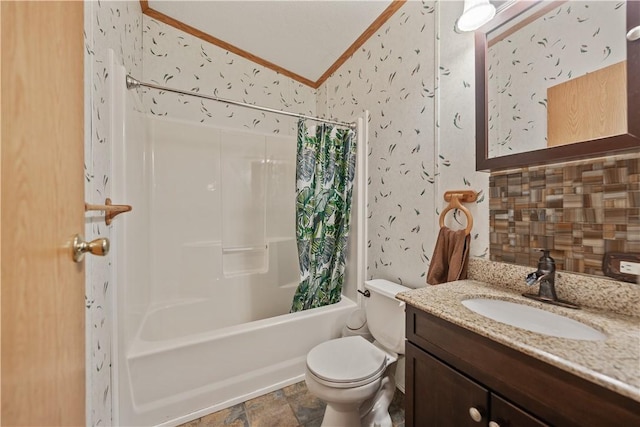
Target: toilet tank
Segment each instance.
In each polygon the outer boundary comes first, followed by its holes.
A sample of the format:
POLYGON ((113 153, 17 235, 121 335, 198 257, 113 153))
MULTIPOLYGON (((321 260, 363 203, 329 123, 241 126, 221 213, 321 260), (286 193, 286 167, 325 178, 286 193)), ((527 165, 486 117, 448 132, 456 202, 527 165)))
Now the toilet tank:
POLYGON ((365 288, 370 291, 370 298, 367 299, 365 309, 368 328, 376 341, 388 350, 400 354, 405 354, 405 303, 395 299, 395 295, 400 292, 411 290, 410 288, 382 279, 365 281, 365 288))

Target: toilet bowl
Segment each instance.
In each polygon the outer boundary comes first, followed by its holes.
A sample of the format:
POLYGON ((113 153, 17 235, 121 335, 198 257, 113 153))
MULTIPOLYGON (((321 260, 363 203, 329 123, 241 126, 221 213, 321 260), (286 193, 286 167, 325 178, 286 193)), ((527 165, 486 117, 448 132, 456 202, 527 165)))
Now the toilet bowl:
POLYGON ((365 282, 365 287, 370 290, 371 296, 365 307, 367 322, 372 335, 377 340, 372 343, 359 335, 340 338, 321 343, 310 351, 307 356, 305 379, 309 391, 327 404, 322 424, 323 427, 336 427, 375 426, 388 427, 392 425, 388 410, 396 388, 394 377, 395 363, 404 351, 404 304, 395 299, 395 294, 410 289, 385 280, 373 280, 365 282))

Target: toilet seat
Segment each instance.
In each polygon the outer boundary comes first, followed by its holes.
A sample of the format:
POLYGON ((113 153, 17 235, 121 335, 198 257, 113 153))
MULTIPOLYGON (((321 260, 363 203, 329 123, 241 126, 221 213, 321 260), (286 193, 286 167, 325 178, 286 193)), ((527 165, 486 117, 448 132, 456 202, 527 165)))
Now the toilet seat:
POLYGON ((307 371, 319 383, 330 387, 341 388, 352 388, 368 384, 380 378, 385 371, 388 361, 388 355, 383 351, 360 336, 340 338, 322 343, 312 349, 307 356, 307 371))

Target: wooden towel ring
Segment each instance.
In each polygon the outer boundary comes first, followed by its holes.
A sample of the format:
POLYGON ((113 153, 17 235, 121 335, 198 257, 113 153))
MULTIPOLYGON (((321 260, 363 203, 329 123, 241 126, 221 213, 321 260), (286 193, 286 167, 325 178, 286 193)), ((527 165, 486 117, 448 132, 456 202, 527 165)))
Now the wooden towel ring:
POLYGON ((475 202, 477 199, 477 193, 472 190, 462 190, 458 191, 449 191, 445 192, 444 197, 445 201, 450 202, 441 213, 439 219, 439 226, 443 228, 446 214, 451 210, 458 209, 464 213, 467 219, 467 225, 464 231, 466 235, 470 234, 473 227, 473 218, 471 213, 467 208, 463 206, 461 202, 475 202))

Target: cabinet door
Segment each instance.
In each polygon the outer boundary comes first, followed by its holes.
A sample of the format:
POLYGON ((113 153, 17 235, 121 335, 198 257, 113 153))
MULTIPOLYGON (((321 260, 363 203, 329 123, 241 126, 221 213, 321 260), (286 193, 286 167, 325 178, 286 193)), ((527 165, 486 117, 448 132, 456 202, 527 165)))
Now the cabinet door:
POLYGON ((489 394, 486 389, 408 342, 406 342, 406 400, 406 425, 410 427, 426 426, 433 427, 443 427, 486 426, 488 422, 489 394), (481 418, 474 422, 470 413, 473 407, 478 411, 481 418))
POLYGON ((494 394, 491 394, 491 415, 490 420, 495 424, 490 424, 490 427, 535 427, 548 426, 544 423, 531 415, 494 394))

